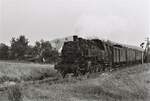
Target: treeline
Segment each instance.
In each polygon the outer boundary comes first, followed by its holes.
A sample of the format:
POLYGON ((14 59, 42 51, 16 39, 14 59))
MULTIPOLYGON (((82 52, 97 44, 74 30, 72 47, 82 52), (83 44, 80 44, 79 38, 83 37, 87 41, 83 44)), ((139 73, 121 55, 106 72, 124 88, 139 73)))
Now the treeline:
POLYGON ((28 61, 42 63, 54 63, 58 61, 59 59, 59 54, 57 50, 53 49, 50 42, 48 41, 40 40, 42 41, 36 41, 34 46, 30 45, 29 44, 29 40, 23 35, 22 35, 17 38, 15 38, 13 37, 10 42, 10 46, 5 45, 7 44, 1 43, 0 46, 0 59, 3 60, 11 60, 24 61, 28 61))

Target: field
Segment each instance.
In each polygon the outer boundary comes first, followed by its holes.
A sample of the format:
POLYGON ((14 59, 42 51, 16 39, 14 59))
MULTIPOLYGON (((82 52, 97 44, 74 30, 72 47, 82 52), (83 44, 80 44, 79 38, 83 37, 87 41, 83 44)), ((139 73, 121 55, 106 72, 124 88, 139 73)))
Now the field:
POLYGON ((55 66, 49 64, 45 65, 47 64, 41 65, 43 64, 24 63, 9 62, 5 61, 4 61, 0 61, 0 83, 7 81, 12 81, 19 82, 24 81, 35 80, 42 79, 45 77, 43 76, 51 77, 56 75, 56 71, 52 68, 55 66))
MULTIPOLYGON (((138 65, 130 67, 127 67, 123 69, 110 72, 108 72, 100 74, 99 73, 90 75, 89 78, 84 77, 72 78, 73 77, 59 80, 60 81, 56 83, 47 81, 46 80, 42 82, 30 83, 25 85, 21 83, 19 85, 21 89, 22 97, 23 101, 150 101, 150 75, 150 64, 144 64, 142 65, 138 65)), ((32 64, 24 64, 24 65, 28 66, 29 70, 38 71, 35 69, 40 68, 51 68, 51 69, 53 76, 57 75, 52 68, 46 65, 32 64)), ((0 94, 0 101, 8 101, 7 97, 9 96, 8 91, 2 91, 0 94)), ((22 72, 26 75, 30 74, 30 77, 32 73, 27 73, 22 70, 22 72)), ((20 68, 20 64, 22 64, 22 63, 13 64, 16 65, 20 68)), ((25 68, 25 66, 21 67, 21 68, 25 68)), ((18 74, 19 77, 22 74, 18 74)), ((2 61, 1 64, 3 64, 2 61)), ((8 63, 3 63, 6 64, 8 63)))

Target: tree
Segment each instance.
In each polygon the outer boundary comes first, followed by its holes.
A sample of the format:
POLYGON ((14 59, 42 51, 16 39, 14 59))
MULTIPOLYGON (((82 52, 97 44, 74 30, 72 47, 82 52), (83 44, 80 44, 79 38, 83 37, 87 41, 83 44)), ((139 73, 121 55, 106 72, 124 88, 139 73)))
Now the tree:
POLYGON ((9 47, 6 45, 2 43, 0 45, 0 59, 8 59, 9 53, 9 47))
POLYGON ((54 62, 55 62, 57 57, 59 56, 57 54, 59 53, 57 51, 52 49, 51 43, 48 41, 40 40, 42 41, 37 41, 35 44, 33 51, 34 55, 39 58, 39 62, 49 63, 54 62))
POLYGON ((51 44, 49 41, 44 41, 44 40, 41 40, 41 41, 36 41, 35 46, 34 46, 33 53, 36 57, 39 57, 39 60, 40 62, 43 62, 43 60, 45 60, 49 53, 51 52, 52 49, 51 44), (45 55, 45 54, 47 54, 45 55), (46 55, 47 55, 47 56, 46 55))
POLYGON ((29 42, 27 38, 24 37, 26 36, 21 35, 20 37, 16 39, 14 38, 12 38, 11 43, 11 57, 14 59, 19 59, 19 60, 24 58, 24 56, 28 47, 28 44, 29 42))

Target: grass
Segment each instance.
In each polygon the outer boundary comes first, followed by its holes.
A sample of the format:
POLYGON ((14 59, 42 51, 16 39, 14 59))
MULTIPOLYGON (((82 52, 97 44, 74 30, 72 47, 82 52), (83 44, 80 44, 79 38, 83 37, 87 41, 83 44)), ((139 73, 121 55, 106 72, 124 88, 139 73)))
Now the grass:
POLYGON ((141 73, 147 72, 150 65, 150 64, 148 65, 143 64, 145 65, 141 65, 130 67, 132 68, 127 68, 110 73, 105 73, 96 77, 97 78, 91 78, 83 80, 80 81, 80 80, 73 82, 75 80, 69 80, 68 78, 66 83, 56 84, 52 84, 46 83, 30 85, 23 87, 24 89, 24 98, 25 100, 34 101, 148 101, 150 100, 146 100, 148 93, 147 88, 145 88, 145 84, 141 84, 138 82, 141 82, 141 73))
POLYGON ((11 85, 7 91, 8 100, 11 101, 22 101, 22 96, 21 87, 18 85, 13 85, 12 87, 11 85))
MULTIPOLYGON (((120 70, 114 71, 110 73, 96 74, 96 76, 92 74, 90 78, 86 79, 82 79, 68 78, 60 80, 58 83, 46 82, 48 81, 40 83, 38 82, 31 84, 17 86, 18 88, 12 86, 7 92, 0 94, 0 101, 10 101, 6 98, 9 96, 11 97, 13 96, 17 96, 21 94, 22 101, 150 101, 146 99, 149 94, 147 88, 148 90, 149 86, 144 86, 146 85, 144 80, 145 76, 143 76, 143 72, 144 74, 149 71, 150 64, 142 64, 144 65, 139 65, 127 68, 120 70)), ((17 77, 24 80, 26 77, 22 78, 22 74, 23 74, 32 79, 32 76, 36 81, 37 77, 39 80, 39 76, 41 78, 43 77, 38 75, 50 75, 51 77, 56 76, 56 74, 53 69, 53 68, 48 65, 33 64, 19 63, 7 63, 5 62, 1 64, 9 64, 13 67, 18 68, 23 68, 19 71, 23 72, 23 73, 16 75, 20 77, 17 77), (47 68, 50 69, 49 74, 45 74, 47 73, 47 68), (27 69, 22 69, 25 68, 27 69)), ((15 75, 17 70, 13 69, 14 71, 16 71, 11 74, 15 75)), ((5 66, 8 67, 10 66, 5 66)))
POLYGON ((47 64, 42 65, 42 64, 25 63, 18 63, 12 62, 0 61, 0 83, 7 81, 15 81, 15 82, 17 81, 18 82, 31 80, 35 80, 42 79, 46 77, 52 77, 56 76, 56 72, 53 68, 53 65, 47 64))

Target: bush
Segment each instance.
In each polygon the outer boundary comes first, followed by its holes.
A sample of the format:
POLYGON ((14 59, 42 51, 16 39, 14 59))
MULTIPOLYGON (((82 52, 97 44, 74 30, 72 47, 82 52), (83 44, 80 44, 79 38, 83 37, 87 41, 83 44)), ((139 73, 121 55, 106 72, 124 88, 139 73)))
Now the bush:
POLYGON ((18 85, 14 85, 9 87, 8 88, 8 93, 7 91, 8 96, 8 100, 11 101, 22 101, 22 96, 21 87, 18 85))

